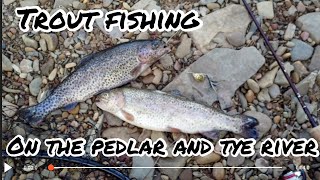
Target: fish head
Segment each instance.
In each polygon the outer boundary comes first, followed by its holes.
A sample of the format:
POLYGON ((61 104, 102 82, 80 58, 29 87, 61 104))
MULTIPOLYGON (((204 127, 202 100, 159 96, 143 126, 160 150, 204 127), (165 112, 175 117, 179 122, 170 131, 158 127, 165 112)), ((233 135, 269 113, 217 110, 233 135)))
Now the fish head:
POLYGON ((125 98, 121 89, 114 89, 101 94, 100 94, 96 100, 96 105, 101 109, 105 111, 107 111, 111 113, 115 113, 116 112, 125 106, 125 98))
POLYGON ((138 51, 139 61, 145 64, 152 64, 156 61, 162 56, 167 53, 170 52, 170 48, 166 46, 166 45, 163 41, 159 40, 146 40, 148 41, 143 41, 143 43, 141 47, 140 47, 138 51))

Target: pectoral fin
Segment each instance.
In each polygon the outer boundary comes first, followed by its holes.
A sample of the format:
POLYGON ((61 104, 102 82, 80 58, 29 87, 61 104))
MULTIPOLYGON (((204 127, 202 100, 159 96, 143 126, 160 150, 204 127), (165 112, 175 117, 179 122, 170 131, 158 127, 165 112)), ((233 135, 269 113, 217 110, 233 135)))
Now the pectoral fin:
POLYGON ((140 75, 142 68, 143 64, 139 64, 138 66, 133 69, 130 73, 133 77, 138 77, 140 75))
POLYGON ((129 121, 134 121, 134 116, 133 115, 129 113, 124 110, 121 110, 121 112, 125 119, 129 121))

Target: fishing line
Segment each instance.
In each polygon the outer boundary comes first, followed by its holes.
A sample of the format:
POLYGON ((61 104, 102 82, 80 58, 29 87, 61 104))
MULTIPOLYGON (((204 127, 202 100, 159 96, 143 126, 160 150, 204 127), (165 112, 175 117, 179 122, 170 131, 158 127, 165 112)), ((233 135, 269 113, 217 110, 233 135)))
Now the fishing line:
POLYGON ((292 80, 286 71, 279 57, 275 52, 275 51, 271 45, 266 35, 262 29, 260 25, 257 21, 256 18, 251 9, 246 1, 247 0, 242 0, 243 3, 246 9, 252 20, 255 24, 258 30, 262 36, 264 40, 264 41, 270 50, 273 56, 276 60, 281 70, 285 76, 286 80, 288 81, 290 86, 298 100, 300 104, 308 118, 313 128, 318 126, 315 120, 311 114, 309 110, 302 99, 302 97, 292 80))

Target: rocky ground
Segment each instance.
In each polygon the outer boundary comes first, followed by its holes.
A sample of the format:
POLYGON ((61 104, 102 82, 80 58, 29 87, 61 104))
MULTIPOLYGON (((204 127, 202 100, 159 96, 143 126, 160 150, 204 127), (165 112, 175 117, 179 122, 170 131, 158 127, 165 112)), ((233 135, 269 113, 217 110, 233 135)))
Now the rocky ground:
MULTIPOLYGON (((156 139, 163 138, 170 144, 180 138, 194 138, 202 136, 177 133, 155 132, 134 127, 97 108, 94 97, 83 102, 70 111, 57 110, 48 117, 46 123, 36 130, 18 122, 15 113, 19 108, 36 104, 43 100, 47 91, 61 82, 74 68, 83 56, 112 46, 119 43, 137 39, 146 39, 159 38, 168 43, 172 49, 171 53, 164 56, 135 81, 128 85, 137 88, 157 89, 165 91, 179 90, 183 96, 224 110, 229 114, 243 113, 256 117, 260 123, 258 129, 261 134, 256 147, 266 138, 310 138, 308 131, 311 126, 297 100, 293 95, 283 74, 265 46, 263 40, 239 0, 202 0, 198 1, 154 0, 131 0, 127 1, 105 0, 90 1, 58 0, 3 0, 2 15, 2 113, 3 149, 10 138, 18 134, 28 137, 36 137, 43 139, 50 137, 84 137, 88 139, 96 137, 118 137, 123 139, 134 138, 141 142, 146 138, 156 139), (117 9, 147 9, 180 9, 186 11, 193 9, 199 12, 204 23, 203 28, 192 32, 145 32, 123 33, 116 29, 109 33, 104 31, 102 19, 98 20, 93 31, 88 33, 83 30, 76 32, 45 33, 23 32, 18 29, 19 18, 14 15, 14 8, 28 5, 37 5, 51 13, 60 8, 76 13, 80 9, 102 9, 106 11, 117 9), (206 78, 202 81, 198 81, 193 77, 194 73, 203 73, 219 84, 213 89, 206 78)), ((278 55, 282 57, 285 68, 302 94, 303 99, 313 114, 319 116, 320 80, 320 2, 316 0, 276 0, 272 1, 249 1, 278 55)), ((173 158, 125 157, 96 159, 109 166, 181 166, 194 167, 205 166, 209 167, 230 166, 282 166, 289 170, 303 165, 312 179, 320 178, 320 158, 298 157, 285 157, 275 158, 261 157, 258 152, 250 158, 238 157, 229 157, 225 158, 220 155, 220 147, 216 145, 215 152, 205 157, 186 158, 182 157, 173 158)), ((277 179, 285 169, 184 169, 151 169, 122 170, 125 174, 138 179, 202 179, 277 179)), ((16 172, 8 173, 3 179, 77 179, 81 178, 96 179, 109 179, 100 171, 64 170, 49 172, 46 168, 47 161, 37 160, 15 161, 10 164, 16 167, 16 172), (37 170, 22 169, 23 164, 37 164, 37 170)), ((232 134, 221 133, 220 137, 240 137, 232 134)))

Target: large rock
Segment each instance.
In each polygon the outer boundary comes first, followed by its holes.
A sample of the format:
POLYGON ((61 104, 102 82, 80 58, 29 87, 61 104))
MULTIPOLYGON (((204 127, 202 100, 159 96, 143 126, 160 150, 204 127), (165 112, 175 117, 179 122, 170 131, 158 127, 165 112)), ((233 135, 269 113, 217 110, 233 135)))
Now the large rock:
POLYGON ((320 30, 319 32, 320 26, 320 12, 312 12, 314 13, 309 13, 298 18, 296 22, 297 25, 301 30, 309 32, 312 39, 316 41, 319 45, 320 41, 320 30))
POLYGON ((311 62, 309 66, 309 70, 313 71, 316 70, 320 70, 320 45, 318 45, 315 49, 313 56, 311 60, 311 62))
POLYGON ((139 169, 139 168, 132 169, 129 176, 130 176, 130 178, 147 180, 151 180, 153 179, 154 169, 154 161, 152 157, 144 156, 140 157, 138 156, 134 156, 132 159, 133 165, 131 166, 136 167, 151 167, 149 168, 143 168, 139 169))
POLYGON ((169 92, 178 90, 182 95, 190 99, 205 103, 209 105, 218 100, 219 100, 222 109, 224 109, 232 106, 231 96, 232 98, 236 90, 248 79, 257 72, 260 67, 264 64, 265 60, 264 58, 256 48, 252 47, 246 47, 239 50, 235 50, 224 48, 219 48, 212 50, 185 69, 182 73, 166 86, 163 90, 169 92), (219 83, 215 88, 211 88, 208 78, 205 78, 203 82, 199 82, 194 79, 192 73, 203 73, 207 75, 211 81, 215 81, 219 83))
POLYGON ((302 41, 297 39, 293 39, 292 42, 296 45, 292 48, 291 53, 291 59, 292 61, 303 60, 307 60, 312 56, 313 52, 313 47, 306 43, 302 41))
POLYGON ((197 48, 204 53, 208 51, 207 47, 214 37, 219 33, 224 33, 239 32, 245 35, 247 27, 251 20, 247 13, 247 12, 243 6, 234 4, 227 6, 228 7, 213 12, 201 18, 203 22, 203 26, 197 30, 188 33, 192 39, 197 48))

